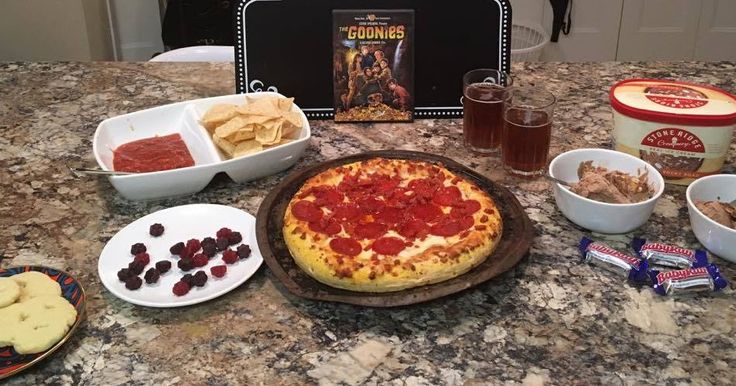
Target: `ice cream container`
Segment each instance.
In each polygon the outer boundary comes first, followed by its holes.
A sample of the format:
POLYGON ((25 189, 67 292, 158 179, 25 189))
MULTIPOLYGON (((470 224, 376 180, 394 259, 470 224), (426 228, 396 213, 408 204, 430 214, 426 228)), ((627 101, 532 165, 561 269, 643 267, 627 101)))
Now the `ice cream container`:
POLYGON ((616 150, 634 155, 653 165, 669 183, 685 185, 700 177, 719 173, 726 159, 736 122, 736 97, 725 91, 711 86, 675 81, 648 79, 628 79, 615 84, 611 89, 609 95, 613 111, 614 125, 613 136, 616 150))

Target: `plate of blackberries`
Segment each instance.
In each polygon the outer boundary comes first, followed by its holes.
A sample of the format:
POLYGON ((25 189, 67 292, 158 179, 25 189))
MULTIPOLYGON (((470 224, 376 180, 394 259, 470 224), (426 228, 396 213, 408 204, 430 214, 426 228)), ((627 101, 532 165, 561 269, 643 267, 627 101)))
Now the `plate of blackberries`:
POLYGON ((191 204, 164 209, 145 216, 129 224, 110 239, 101 253, 98 264, 98 272, 104 286, 114 295, 133 304, 152 307, 175 307, 192 305, 218 297, 236 288, 250 278, 258 269, 263 261, 256 241, 255 230, 255 218, 250 214, 239 209, 227 206, 208 204, 191 204))

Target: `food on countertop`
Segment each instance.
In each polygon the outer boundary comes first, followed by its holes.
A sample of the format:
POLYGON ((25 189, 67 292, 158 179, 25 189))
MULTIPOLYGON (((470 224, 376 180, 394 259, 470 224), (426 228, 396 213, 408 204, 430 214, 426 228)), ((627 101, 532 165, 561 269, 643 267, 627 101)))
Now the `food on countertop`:
POLYGON ((227 249, 230 244, 228 237, 218 237, 217 241, 216 242, 216 246, 218 251, 223 251, 227 249))
POLYGON ((193 260, 190 258, 187 257, 180 259, 177 263, 178 268, 183 271, 186 272, 192 270, 195 266, 193 260))
POLYGON ((129 263, 128 268, 131 273, 136 276, 141 274, 146 266, 139 261, 131 261, 133 262, 129 263))
POLYGON ((448 280, 461 275, 484 261, 498 245, 502 231, 501 216, 492 198, 475 184, 455 174, 441 165, 423 161, 396 159, 374 158, 328 169, 307 180, 292 198, 286 210, 282 232, 292 256, 303 271, 322 283, 342 289, 367 292, 390 292, 448 280))
POLYGON ((215 144, 228 158, 234 158, 258 152, 268 148, 289 142, 299 137, 303 124, 301 114, 292 110, 293 104, 293 98, 285 98, 273 96, 264 96, 256 97, 245 95, 245 105, 239 106, 228 104, 214 105, 203 116, 200 122, 210 133, 215 144))
POLYGON ((183 242, 179 242, 175 244, 169 249, 169 250, 172 255, 180 255, 181 253, 185 248, 185 244, 183 242))
POLYGON ((134 276, 134 273, 128 268, 123 268, 118 271, 117 275, 118 279, 122 282, 125 282, 129 277, 134 276))
POLYGON ((237 262, 239 259, 237 252, 231 249, 228 249, 222 252, 222 259, 225 263, 229 264, 233 264, 237 262))
POLYGON ((135 254, 134 261, 140 262, 144 267, 150 263, 150 256, 148 253, 144 252, 136 255, 135 254))
POLYGON ((693 250, 671 245, 661 243, 647 242, 646 239, 636 237, 632 240, 631 245, 639 257, 648 261, 650 266, 654 265, 680 269, 705 267, 708 263, 707 254, 706 250, 693 250))
POLYGON ((244 259, 248 258, 251 254, 251 250, 249 246, 249 245, 244 244, 239 246, 236 248, 237 254, 240 259, 244 259))
POLYGON ((583 197, 606 203, 623 204, 641 202, 651 198, 654 192, 648 181, 648 172, 639 173, 636 177, 620 171, 612 170, 598 166, 593 166, 593 161, 584 161, 579 166, 578 171, 579 181, 571 185, 571 191, 583 197))
POLYGON ((182 281, 177 282, 173 287, 172 292, 177 296, 182 296, 186 295, 189 291, 190 289, 190 285, 186 282, 182 280, 182 281))
POLYGON ((192 261, 194 267, 203 267, 208 264, 210 258, 202 253, 198 253, 193 256, 192 261))
POLYGON ((682 295, 694 292, 712 292, 721 290, 727 286, 727 282, 721 275, 719 270, 713 263, 705 267, 664 272, 653 270, 649 272, 653 288, 655 292, 661 295, 682 295))
POLYGON ((170 134, 172 135, 159 136, 147 138, 126 143, 117 147, 113 152, 113 170, 125 172, 135 172, 139 173, 161 171, 193 166, 195 163, 187 147, 180 134, 170 134))
POLYGON ((710 86, 665 80, 632 79, 620 82, 611 88, 610 99, 613 108, 615 149, 641 158, 656 168, 668 183, 687 185, 697 178, 719 172, 725 162, 736 121, 736 98, 727 92, 710 86))
POLYGON ((130 290, 135 290, 139 289, 142 285, 142 279, 138 276, 132 276, 125 280, 125 287, 130 290))
POLYGON ((200 270, 195 273, 192 278, 191 283, 193 285, 199 287, 203 287, 206 283, 208 279, 208 274, 207 276, 206 272, 200 270))
POLYGON ((583 237, 580 242, 579 246, 579 250, 583 258, 583 261, 590 264, 627 277, 630 281, 640 282, 645 281, 647 277, 648 262, 628 255, 616 250, 601 242, 595 242, 591 239, 587 237, 583 237))
MULTIPOLYGON (((0 347, 12 346, 18 354, 33 354, 42 352, 47 350, 63 338, 77 319, 77 311, 65 298, 61 297, 60 293, 56 295, 46 294, 24 299, 18 298, 19 302, 10 304, 0 309, 0 347)), ((32 271, 12 276, 8 279, 18 282, 13 278, 17 276, 35 273, 45 276, 45 281, 52 282, 58 286, 58 283, 43 273, 32 271)), ((40 279, 35 278, 25 283, 32 286, 39 285, 47 289, 49 285, 40 285, 40 279)), ((37 275, 29 275, 25 277, 34 277, 37 275)))
POLYGON ((164 229, 163 225, 159 223, 155 223, 150 226, 149 230, 149 234, 152 236, 156 237, 160 236, 164 233, 164 229))
POLYGON ((733 229, 736 229, 736 208, 732 205, 728 203, 717 201, 696 201, 695 204, 696 208, 702 212, 707 217, 720 224, 733 229))

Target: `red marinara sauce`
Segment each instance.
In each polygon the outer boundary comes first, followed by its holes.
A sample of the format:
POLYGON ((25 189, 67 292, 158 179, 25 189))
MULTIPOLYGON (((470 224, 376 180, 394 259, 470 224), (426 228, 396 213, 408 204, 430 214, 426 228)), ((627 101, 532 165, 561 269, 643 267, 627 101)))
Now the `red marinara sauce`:
POLYGON ((126 143, 116 148, 113 152, 113 168, 116 171, 135 172, 150 172, 167 170, 188 167, 194 165, 194 161, 185 143, 179 134, 171 134, 171 135, 151 137, 126 143))

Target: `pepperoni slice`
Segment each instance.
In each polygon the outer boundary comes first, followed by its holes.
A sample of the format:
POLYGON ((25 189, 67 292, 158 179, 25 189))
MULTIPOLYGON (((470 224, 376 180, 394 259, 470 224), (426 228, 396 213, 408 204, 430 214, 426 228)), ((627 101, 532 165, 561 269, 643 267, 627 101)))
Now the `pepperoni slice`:
POLYGON ((343 221, 347 221, 354 220, 360 218, 362 214, 358 206, 354 204, 343 203, 337 205, 332 208, 332 217, 339 220, 343 221))
POLYGON ((393 207, 385 207, 374 215, 375 221, 385 224, 389 225, 393 225, 399 223, 403 218, 403 213, 400 209, 393 207))
POLYGON ((417 195, 429 198, 433 197, 434 193, 436 192, 440 185, 434 180, 424 178, 426 179, 415 179, 409 182, 409 188, 412 189, 415 193, 417 195))
POLYGON ((430 227, 430 233, 434 235, 447 237, 456 235, 469 228, 474 224, 474 219, 470 216, 466 216, 459 219, 453 219, 445 217, 440 221, 430 227))
POLYGON ((364 213, 371 214, 378 212, 386 206, 384 202, 373 197, 366 197, 358 200, 357 203, 359 207, 364 213))
POLYGON ((314 202, 317 206, 330 206, 338 204, 343 202, 344 195, 333 187, 325 186, 319 186, 312 189, 312 193, 316 198, 314 202))
POLYGON ((429 233, 429 226, 423 221, 417 219, 413 219, 404 223, 399 227, 398 232, 401 235, 409 239, 417 238, 421 238, 425 236, 429 233))
POLYGON ((321 209, 312 202, 306 200, 302 200, 295 203, 292 207, 292 212, 297 219, 310 222, 315 221, 319 221, 322 217, 323 213, 321 209))
POLYGON ((394 237, 382 237, 374 241, 372 248, 377 253, 385 255, 396 255, 400 253, 405 247, 405 243, 401 239, 394 237))
POLYGON ((340 233, 342 229, 342 226, 334 220, 326 221, 324 219, 319 221, 313 222, 309 222, 309 229, 315 232, 322 233, 329 235, 334 235, 340 233))
POLYGON ((426 222, 430 222, 440 217, 443 213, 441 209, 437 206, 430 203, 424 204, 418 204, 410 208, 409 210, 412 217, 426 222))
POLYGON ((397 178, 391 178, 387 176, 381 176, 384 178, 378 178, 375 182, 374 189, 377 194, 384 194, 392 191, 397 188, 401 181, 397 178))
POLYGON ((352 231, 355 236, 364 239, 375 239, 385 234, 388 229, 386 225, 380 223, 374 222, 362 224, 357 224, 352 231))
POLYGON ((471 215, 480 210, 481 206, 479 202, 475 200, 464 200, 456 203, 451 211, 451 216, 458 218, 462 217, 466 215, 471 215))
POLYGON ((338 237, 339 238, 332 239, 329 244, 332 250, 338 253, 343 254, 350 256, 355 256, 361 253, 362 248, 359 242, 352 238, 348 238, 338 237))
POLYGON ((438 190, 432 199, 432 202, 438 205, 443 206, 450 206, 456 203, 462 199, 462 195, 460 190, 455 186, 446 186, 448 187, 443 187, 438 190))

